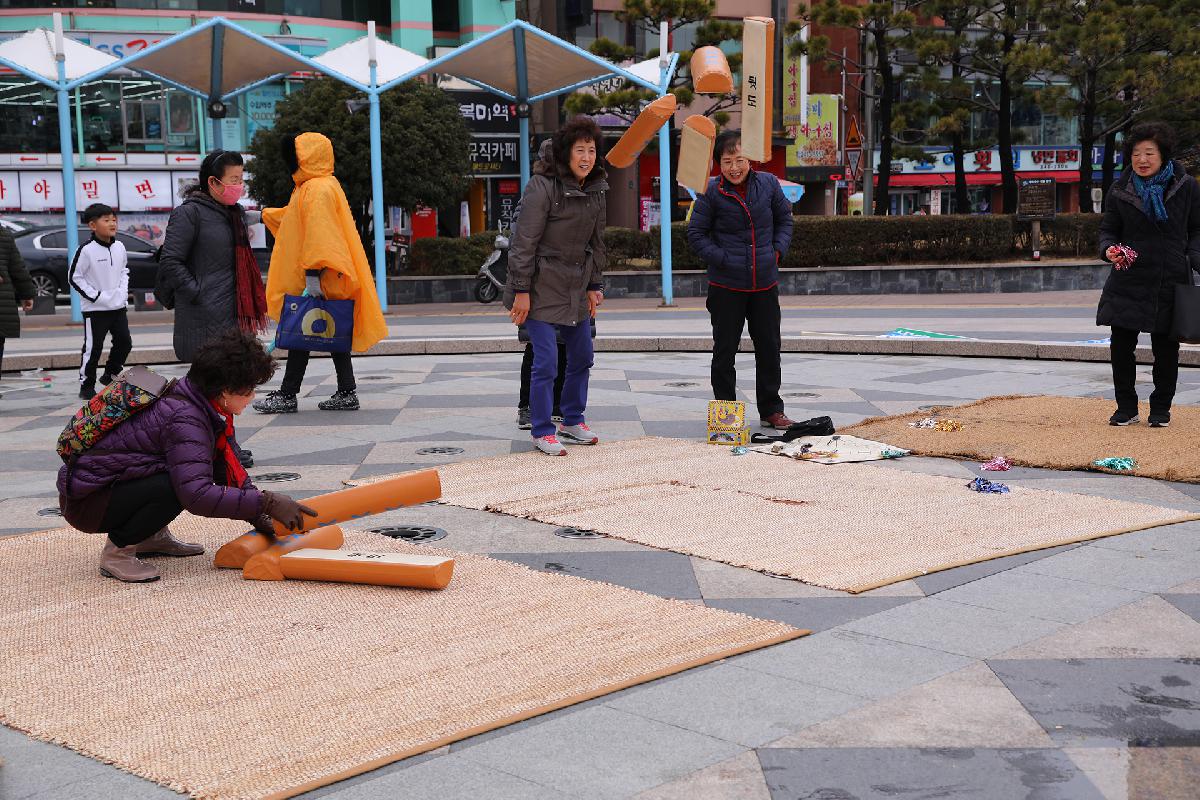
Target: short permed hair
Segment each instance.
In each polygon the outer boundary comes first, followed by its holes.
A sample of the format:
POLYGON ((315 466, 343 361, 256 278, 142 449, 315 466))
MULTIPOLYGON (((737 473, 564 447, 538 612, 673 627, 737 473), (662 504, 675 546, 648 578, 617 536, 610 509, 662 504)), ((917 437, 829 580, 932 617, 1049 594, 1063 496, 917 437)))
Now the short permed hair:
POLYGON ((93 221, 109 215, 115 216, 117 214, 112 207, 102 203, 95 203, 88 206, 82 213, 82 220, 85 225, 93 221))
POLYGON ((554 134, 552 148, 555 161, 560 168, 565 169, 570 162, 570 153, 574 145, 581 140, 591 140, 596 144, 598 158, 602 154, 603 134, 600 128, 592 118, 579 114, 571 119, 554 134))
POLYGON ((1123 165, 1127 168, 1132 167, 1132 154, 1137 144, 1147 141, 1153 141, 1159 149, 1164 166, 1173 158, 1177 145, 1177 136, 1173 128, 1165 122, 1149 122, 1135 125, 1125 138, 1123 150, 1123 165))
POLYGON ((717 137, 714 144, 714 159, 719 161, 723 155, 732 153, 737 149, 741 142, 741 134, 739 129, 728 129, 721 132, 717 137))
POLYGON ((245 393, 268 381, 275 372, 277 364, 253 334, 237 330, 229 330, 207 341, 198 349, 187 375, 188 380, 207 397, 214 398, 224 392, 245 393))

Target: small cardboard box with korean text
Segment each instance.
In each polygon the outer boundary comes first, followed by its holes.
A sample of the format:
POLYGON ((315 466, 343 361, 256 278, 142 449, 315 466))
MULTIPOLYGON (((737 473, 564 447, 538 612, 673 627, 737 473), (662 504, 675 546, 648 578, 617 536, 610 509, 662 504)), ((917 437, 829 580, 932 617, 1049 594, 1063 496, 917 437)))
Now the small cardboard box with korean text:
POLYGON ((745 425, 745 402, 739 401, 712 400, 708 403, 707 443, 732 446, 748 444, 749 432, 745 425))

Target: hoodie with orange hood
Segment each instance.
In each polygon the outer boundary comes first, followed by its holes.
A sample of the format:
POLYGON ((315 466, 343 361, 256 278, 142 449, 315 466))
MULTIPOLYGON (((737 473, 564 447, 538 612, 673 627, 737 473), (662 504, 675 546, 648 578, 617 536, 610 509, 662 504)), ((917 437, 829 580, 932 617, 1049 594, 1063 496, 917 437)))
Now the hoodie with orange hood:
POLYGON ((363 353, 387 335, 388 331, 377 296, 373 276, 343 189, 334 175, 334 153, 331 141, 321 133, 307 132, 296 137, 295 144, 298 168, 293 177, 296 186, 286 207, 264 209, 262 219, 276 239, 269 268, 266 291, 269 315, 278 322, 285 294, 299 295, 305 290, 306 270, 321 270, 321 288, 326 298, 335 300, 352 299, 355 303, 352 350, 363 353))

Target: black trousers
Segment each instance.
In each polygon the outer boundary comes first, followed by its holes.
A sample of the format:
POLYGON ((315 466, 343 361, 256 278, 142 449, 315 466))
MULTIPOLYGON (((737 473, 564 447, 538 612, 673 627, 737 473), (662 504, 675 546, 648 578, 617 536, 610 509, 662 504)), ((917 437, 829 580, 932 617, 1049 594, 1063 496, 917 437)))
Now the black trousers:
POLYGON ((714 342, 711 369, 711 385, 716 400, 737 400, 735 360, 743 330, 747 325, 755 348, 756 380, 756 397, 759 416, 762 420, 785 409, 779 393, 781 382, 781 316, 778 287, 756 292, 736 291, 709 284, 706 304, 711 320, 714 342))
MULTIPOLYGON (((1110 352, 1116 403, 1119 410, 1132 414, 1137 414, 1138 398, 1135 384, 1136 378, 1136 348, 1140 331, 1112 326, 1110 352)), ((1153 333, 1151 339, 1154 357, 1153 376, 1154 389, 1149 398, 1150 412, 1169 412, 1176 389, 1178 377, 1180 344, 1168 334, 1153 333)))
MULTIPOLYGON (((285 372, 280 391, 285 394, 298 395, 310 357, 310 352, 301 350, 289 350, 286 362, 285 372)), ((356 390, 356 385, 350 353, 333 353, 332 358, 337 377, 337 392, 351 392, 356 390)))
POLYGON ((101 531, 107 533, 113 544, 119 547, 125 547, 137 544, 149 538, 178 517, 182 510, 182 506, 175 492, 168 474, 164 472, 135 480, 118 482, 113 485, 108 507, 102 520, 101 531))
MULTIPOLYGON (((530 390, 534 357, 532 343, 526 343, 521 366, 521 379, 518 408, 528 408, 530 404, 530 390)), ((560 402, 565 379, 567 354, 565 346, 561 341, 557 343, 558 353, 558 368, 553 387, 553 415, 560 416, 560 402)))
POLYGON ((80 379, 80 386, 93 392, 96 382, 96 372, 103 350, 105 338, 111 334, 112 342, 104 372, 110 376, 118 374, 124 367, 125 361, 132 349, 132 343, 126 309, 108 311, 96 311, 84 312, 84 341, 81 358, 80 379))

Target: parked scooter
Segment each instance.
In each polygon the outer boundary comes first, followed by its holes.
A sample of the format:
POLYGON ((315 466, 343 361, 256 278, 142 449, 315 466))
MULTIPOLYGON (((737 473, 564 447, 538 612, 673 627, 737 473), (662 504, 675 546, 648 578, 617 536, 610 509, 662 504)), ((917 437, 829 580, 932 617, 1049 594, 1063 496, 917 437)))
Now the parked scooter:
POLYGON ((481 266, 478 275, 475 286, 475 295, 478 301, 485 304, 491 303, 500 297, 507 279, 508 255, 510 239, 502 227, 494 241, 494 249, 481 266))

